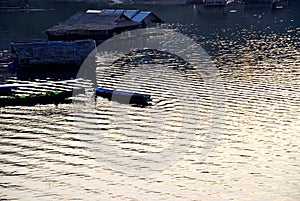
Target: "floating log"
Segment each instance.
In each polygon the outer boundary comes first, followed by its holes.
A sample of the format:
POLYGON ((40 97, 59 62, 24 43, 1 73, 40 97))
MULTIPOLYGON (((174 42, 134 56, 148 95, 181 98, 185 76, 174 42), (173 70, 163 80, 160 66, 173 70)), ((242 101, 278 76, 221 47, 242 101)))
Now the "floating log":
POLYGON ((91 52, 96 48, 96 44, 94 40, 79 40, 77 41, 66 42, 60 41, 33 42, 30 43, 16 42, 11 43, 11 51, 16 65, 22 67, 22 66, 45 65, 76 65, 76 66, 80 65, 91 52))

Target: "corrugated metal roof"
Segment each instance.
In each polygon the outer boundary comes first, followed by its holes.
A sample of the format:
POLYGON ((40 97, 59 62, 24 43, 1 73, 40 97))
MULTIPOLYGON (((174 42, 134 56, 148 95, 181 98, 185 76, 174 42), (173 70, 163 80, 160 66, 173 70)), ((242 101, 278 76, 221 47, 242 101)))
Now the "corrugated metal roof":
POLYGON ((139 10, 125 10, 124 13, 124 15, 131 19, 132 19, 133 16, 140 12, 139 10))
POLYGON ((107 9, 103 9, 102 11, 101 9, 101 13, 123 13, 123 10, 107 9))
POLYGON ((127 17, 131 19, 135 14, 139 12, 139 10, 122 10, 108 9, 104 9, 100 11, 103 13, 116 13, 123 14, 127 17))
POLYGON ((131 19, 132 20, 139 23, 143 21, 147 16, 151 14, 151 12, 144 11, 140 11, 140 12, 133 16, 131 19))
POLYGON ((143 21, 148 15, 152 13, 151 11, 147 11, 133 10, 122 10, 108 9, 105 9, 101 10, 88 10, 87 13, 104 13, 123 14, 127 17, 134 21, 139 23, 143 21))

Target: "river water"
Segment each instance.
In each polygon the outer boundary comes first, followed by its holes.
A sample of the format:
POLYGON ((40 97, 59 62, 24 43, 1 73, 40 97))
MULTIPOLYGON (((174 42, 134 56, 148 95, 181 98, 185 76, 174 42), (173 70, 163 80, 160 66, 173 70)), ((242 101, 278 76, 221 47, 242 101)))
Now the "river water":
MULTIPOLYGON (((164 60, 160 60, 161 54, 152 61, 149 57, 160 53, 149 51, 146 56, 139 52, 134 53, 142 58, 142 62, 120 59, 114 65, 103 67, 103 54, 96 55, 96 76, 99 86, 148 93, 152 95, 151 105, 144 108, 121 104, 100 98, 90 104, 89 96, 76 96, 73 104, 49 105, 26 107, 9 107, 1 108, 0 116, 0 198, 11 200, 275 200, 300 200, 299 149, 300 117, 300 63, 299 40, 300 29, 299 2, 290 0, 288 8, 273 10, 268 6, 256 6, 233 5, 226 8, 204 9, 201 5, 171 6, 118 6, 122 8, 136 8, 152 10, 167 23, 162 28, 172 28, 183 34, 182 38, 170 31, 169 39, 175 36, 181 44, 186 44, 190 37, 204 48, 211 61, 203 66, 213 65, 214 73, 205 70, 199 73, 176 57, 164 56, 164 60), (216 78, 210 82, 210 75, 216 78)), ((2 49, 9 48, 9 41, 46 40, 43 30, 67 18, 75 12, 91 8, 103 8, 110 5, 79 3, 55 3, 46 1, 32 5, 51 10, 40 12, 0 12, 0 45, 2 49)), ((77 71, 67 70, 48 70, 43 72, 36 70, 24 70, 10 73, 7 68, 1 68, 0 83, 36 83, 77 78, 77 71)), ((56 89, 67 90, 79 85, 89 87, 91 83, 87 80, 76 80, 65 83, 53 83, 42 87, 43 90, 56 89)), ((31 86, 20 88, 16 93, 27 93, 38 89, 31 86)), ((193 53, 194 44, 181 50, 193 53)), ((119 55, 115 55, 107 60, 115 61, 119 55)))

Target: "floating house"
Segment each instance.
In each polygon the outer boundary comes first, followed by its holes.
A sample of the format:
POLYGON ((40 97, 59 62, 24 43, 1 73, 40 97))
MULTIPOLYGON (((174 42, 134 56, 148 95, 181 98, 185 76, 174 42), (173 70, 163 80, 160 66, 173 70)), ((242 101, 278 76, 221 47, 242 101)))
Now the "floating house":
POLYGON ((61 40, 70 41, 84 39, 93 39, 100 43, 107 39, 112 37, 116 34, 129 30, 146 27, 153 23, 159 23, 163 21, 151 12, 135 10, 109 10, 105 9, 103 10, 89 10, 86 12, 81 12, 77 13, 64 22, 54 26, 46 31, 49 40, 61 40))
POLYGON ((77 66, 81 64, 86 58, 96 47, 96 45, 115 35, 125 31, 141 28, 149 27, 154 23, 161 23, 163 21, 150 11, 130 10, 119 10, 106 9, 102 10, 89 10, 85 12, 78 12, 65 21, 46 30, 48 41, 44 42, 39 42, 23 43, 15 42, 11 43, 11 52, 13 56, 15 66, 24 67, 22 66, 47 65, 66 65, 77 66))
POLYGON ((11 52, 14 58, 14 61, 16 65, 21 67, 39 65, 58 65, 56 64, 63 65, 80 65, 85 59, 96 47, 96 42, 93 40, 77 40, 79 41, 67 42, 57 41, 35 42, 28 43, 16 42, 11 43, 11 52))

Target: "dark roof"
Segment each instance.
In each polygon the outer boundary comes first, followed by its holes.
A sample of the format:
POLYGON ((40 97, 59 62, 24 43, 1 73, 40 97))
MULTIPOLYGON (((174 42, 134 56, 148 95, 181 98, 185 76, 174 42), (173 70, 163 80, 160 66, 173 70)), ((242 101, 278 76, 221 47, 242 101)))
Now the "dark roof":
POLYGON ((151 21, 154 22, 163 22, 161 19, 152 12, 150 11, 130 10, 124 10, 108 9, 104 9, 102 10, 88 10, 87 13, 98 13, 115 14, 123 14, 130 19, 135 22, 140 23, 144 20, 149 16, 151 16, 151 21))
POLYGON ((65 21, 59 24, 54 26, 46 31, 47 33, 56 32, 72 31, 89 30, 94 31, 111 30, 118 27, 137 26, 138 26, 138 23, 131 20, 129 18, 122 14, 118 13, 84 13, 80 12, 75 14, 65 21))

